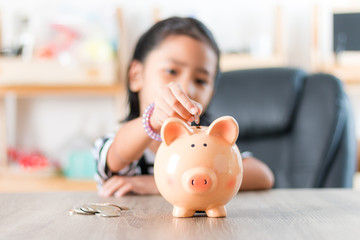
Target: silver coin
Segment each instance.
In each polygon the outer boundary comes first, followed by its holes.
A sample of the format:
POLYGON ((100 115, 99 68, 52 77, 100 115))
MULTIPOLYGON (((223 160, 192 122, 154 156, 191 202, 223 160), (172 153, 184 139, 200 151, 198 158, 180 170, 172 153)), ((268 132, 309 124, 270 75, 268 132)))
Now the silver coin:
POLYGON ((102 217, 119 217, 121 215, 120 211, 114 211, 109 210, 105 211, 101 211, 100 214, 102 217))
POLYGON ((97 211, 95 210, 102 206, 112 206, 117 208, 121 210, 128 210, 129 208, 121 206, 121 207, 115 204, 109 203, 92 203, 88 204, 83 204, 82 207, 90 209, 88 210, 91 211, 97 211))
POLYGON ((98 211, 91 208, 85 207, 80 207, 81 210, 87 213, 93 214, 98 213, 98 211))
POLYGON ((107 206, 111 206, 119 208, 121 210, 129 210, 129 208, 125 206, 119 206, 115 204, 110 204, 107 206))
POLYGON ((94 211, 104 209, 113 208, 115 210, 129 210, 129 208, 124 206, 119 206, 115 204, 107 203, 95 203, 93 204, 88 204, 85 206, 89 208, 89 209, 94 211))
POLYGON ((92 204, 82 204, 81 206, 82 210, 89 212, 91 212, 95 213, 99 212, 99 211, 98 207, 101 205, 94 203, 90 203, 92 204))
POLYGON ((109 203, 103 204, 105 206, 112 206, 120 209, 121 210, 129 210, 129 208, 124 206, 119 206, 115 204, 109 203))
POLYGON ((113 206, 100 206, 99 209, 99 214, 104 217, 115 217, 120 216, 121 213, 119 212, 122 211, 118 208, 113 206))
POLYGON ((88 215, 93 215, 93 213, 85 212, 83 211, 79 208, 73 208, 69 210, 70 215, 71 214, 75 214, 88 215))
POLYGON ((115 206, 109 205, 105 206, 98 206, 97 209, 99 212, 103 211, 107 211, 120 212, 121 210, 120 208, 115 206))
POLYGON ((73 207, 69 212, 71 214, 93 215, 95 214, 104 217, 117 217, 121 215, 121 210, 129 210, 129 208, 124 206, 119 206, 115 204, 107 203, 91 203, 87 204, 82 204, 78 206, 73 207))

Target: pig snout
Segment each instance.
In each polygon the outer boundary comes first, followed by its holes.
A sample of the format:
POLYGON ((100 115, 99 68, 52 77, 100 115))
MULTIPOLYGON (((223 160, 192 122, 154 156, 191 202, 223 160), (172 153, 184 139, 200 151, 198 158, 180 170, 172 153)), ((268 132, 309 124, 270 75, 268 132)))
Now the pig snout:
POLYGON ((203 192, 203 191, 207 191, 211 188, 212 184, 211 178, 209 176, 202 174, 197 174, 199 175, 194 175, 190 180, 190 182, 188 182, 189 188, 190 188, 194 191, 203 192))
POLYGON ((185 190, 190 193, 201 193, 208 192, 214 189, 216 185, 217 181, 216 175, 214 171, 211 169, 199 167, 200 168, 194 168, 187 171, 183 174, 182 180, 182 184, 185 190))

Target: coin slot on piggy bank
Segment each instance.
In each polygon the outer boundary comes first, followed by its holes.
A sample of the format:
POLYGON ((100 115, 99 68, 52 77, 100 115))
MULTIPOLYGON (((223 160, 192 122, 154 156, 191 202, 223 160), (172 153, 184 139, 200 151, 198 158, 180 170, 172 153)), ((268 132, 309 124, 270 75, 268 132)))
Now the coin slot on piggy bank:
POLYGON ((170 118, 165 121, 162 127, 161 132, 162 142, 157 152, 154 167, 154 173, 156 184, 162 196, 174 206, 173 211, 173 217, 192 217, 197 211, 204 211, 208 217, 226 217, 226 212, 225 205, 236 195, 240 187, 242 181, 243 171, 241 155, 239 150, 235 143, 238 136, 238 125, 235 119, 228 116, 216 119, 209 127, 203 126, 196 126, 191 127, 181 120, 176 118, 170 118))

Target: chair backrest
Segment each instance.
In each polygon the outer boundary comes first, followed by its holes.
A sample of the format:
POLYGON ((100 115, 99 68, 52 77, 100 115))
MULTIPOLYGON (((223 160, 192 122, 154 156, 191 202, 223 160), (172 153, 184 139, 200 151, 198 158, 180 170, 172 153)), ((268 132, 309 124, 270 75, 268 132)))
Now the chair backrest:
POLYGON ((339 80, 332 75, 322 74, 307 75, 303 70, 287 68, 270 68, 233 71, 223 73, 208 111, 213 118, 225 115, 232 115, 239 122, 239 137, 237 143, 239 149, 253 152, 255 156, 265 162, 275 173, 275 188, 309 187, 352 187, 353 175, 356 168, 356 139, 353 118, 349 101, 339 80))

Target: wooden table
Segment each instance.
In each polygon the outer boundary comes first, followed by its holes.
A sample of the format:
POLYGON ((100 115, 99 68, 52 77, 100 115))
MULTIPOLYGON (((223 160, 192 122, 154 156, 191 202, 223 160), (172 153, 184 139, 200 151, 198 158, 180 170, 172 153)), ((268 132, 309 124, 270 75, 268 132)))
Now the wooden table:
POLYGON ((360 191, 346 190, 342 189, 310 190, 301 189, 295 190, 279 190, 248 192, 240 192, 227 206, 228 214, 227 218, 207 218, 202 213, 192 218, 173 218, 171 214, 172 206, 160 196, 126 196, 120 199, 112 198, 101 198, 94 192, 10 193, 0 193, 0 239, 164 239, 360 239, 360 191), (75 205, 94 202, 108 202, 128 206, 131 210, 123 211, 121 217, 108 218, 92 215, 69 215, 68 210, 75 205))

